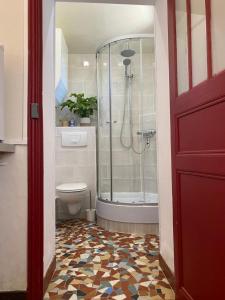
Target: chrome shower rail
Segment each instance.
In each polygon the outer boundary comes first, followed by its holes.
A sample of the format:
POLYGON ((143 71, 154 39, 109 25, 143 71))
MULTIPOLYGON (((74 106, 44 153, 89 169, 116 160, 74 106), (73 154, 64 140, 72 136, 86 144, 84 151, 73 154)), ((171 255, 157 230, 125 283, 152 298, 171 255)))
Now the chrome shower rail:
POLYGON ((128 34, 130 35, 125 35, 113 38, 113 39, 108 40, 102 44, 97 48, 96 53, 97 55, 101 50, 101 49, 109 45, 110 44, 118 42, 123 40, 136 39, 142 38, 140 39, 149 38, 154 38, 154 34, 128 34))

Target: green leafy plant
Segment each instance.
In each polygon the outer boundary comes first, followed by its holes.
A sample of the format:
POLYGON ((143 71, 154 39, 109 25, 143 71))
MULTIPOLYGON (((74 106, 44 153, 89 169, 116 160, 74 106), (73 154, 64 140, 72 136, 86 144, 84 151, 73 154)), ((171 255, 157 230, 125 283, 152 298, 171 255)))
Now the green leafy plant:
POLYGON ((84 93, 76 94, 78 93, 73 93, 69 96, 71 97, 65 101, 61 104, 60 105, 61 109, 68 108, 72 113, 77 114, 82 118, 90 117, 90 115, 93 115, 94 111, 98 110, 97 109, 97 96, 85 98, 84 95, 84 93))

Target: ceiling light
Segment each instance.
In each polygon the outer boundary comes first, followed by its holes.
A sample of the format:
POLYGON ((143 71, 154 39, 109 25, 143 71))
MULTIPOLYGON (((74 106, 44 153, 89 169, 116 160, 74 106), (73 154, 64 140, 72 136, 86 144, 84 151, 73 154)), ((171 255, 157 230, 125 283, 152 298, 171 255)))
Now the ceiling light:
POLYGON ((89 61, 83 61, 83 66, 85 67, 89 67, 90 65, 89 61))

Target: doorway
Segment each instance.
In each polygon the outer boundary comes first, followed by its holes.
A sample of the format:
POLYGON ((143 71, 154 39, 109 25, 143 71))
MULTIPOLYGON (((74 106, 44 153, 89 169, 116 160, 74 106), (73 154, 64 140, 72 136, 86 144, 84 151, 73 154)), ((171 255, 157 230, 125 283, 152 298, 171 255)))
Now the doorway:
MULTIPOLYGON (((41 121, 39 120, 41 119, 37 120, 34 121, 38 122, 41 121)), ((39 154, 40 153, 36 154, 39 155, 39 154)), ((33 296, 35 297, 37 295, 33 296)), ((34 299, 35 299, 35 298, 31 298, 34 299)), ((33 151, 32 153, 34 153, 33 151)), ((50 2, 49 1, 49 3, 50 3, 50 2)), ((36 12, 37 12, 37 11, 36 10, 36 12)), ((39 17, 40 17, 40 16, 39 15, 39 17)), ((35 124, 36 124, 36 123, 35 122, 35 124)), ((40 177, 39 178, 40 180, 40 177)), ((42 178, 43 178, 43 177, 42 176, 42 178)), ((40 198, 39 199, 40 201, 40 198)), ((36 223, 36 225, 37 225, 37 224, 36 223)), ((37 274, 36 273, 36 275, 37 275, 37 274)))

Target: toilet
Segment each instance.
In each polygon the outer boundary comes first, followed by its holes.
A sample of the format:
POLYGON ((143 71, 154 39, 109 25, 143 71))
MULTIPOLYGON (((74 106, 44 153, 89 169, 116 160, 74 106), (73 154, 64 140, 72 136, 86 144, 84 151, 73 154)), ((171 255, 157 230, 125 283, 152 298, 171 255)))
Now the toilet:
POLYGON ((56 187, 57 197, 63 202, 67 205, 69 212, 71 215, 75 215, 80 211, 82 204, 82 203, 87 195, 88 187, 86 183, 80 182, 76 182, 78 183, 67 183, 59 185, 56 187))

